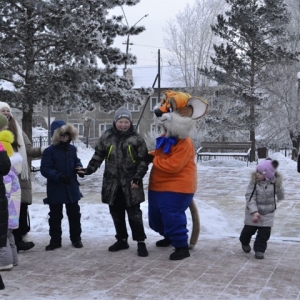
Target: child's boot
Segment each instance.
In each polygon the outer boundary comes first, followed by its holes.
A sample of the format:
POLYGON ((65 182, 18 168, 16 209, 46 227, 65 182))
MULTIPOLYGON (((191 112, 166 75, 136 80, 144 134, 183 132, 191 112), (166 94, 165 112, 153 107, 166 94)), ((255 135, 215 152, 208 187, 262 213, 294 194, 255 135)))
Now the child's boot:
POLYGON ((0 274, 0 290, 6 289, 5 288, 5 287, 4 283, 2 279, 2 277, 0 274))
POLYGON ((122 239, 120 240, 119 240, 112 245, 108 248, 108 251, 112 252, 116 252, 120 250, 128 249, 129 247, 128 242, 127 244, 127 239, 122 239))
POLYGON ((138 256, 143 257, 147 257, 148 255, 148 253, 145 243, 141 241, 142 242, 138 242, 137 245, 138 249, 137 247, 138 256))

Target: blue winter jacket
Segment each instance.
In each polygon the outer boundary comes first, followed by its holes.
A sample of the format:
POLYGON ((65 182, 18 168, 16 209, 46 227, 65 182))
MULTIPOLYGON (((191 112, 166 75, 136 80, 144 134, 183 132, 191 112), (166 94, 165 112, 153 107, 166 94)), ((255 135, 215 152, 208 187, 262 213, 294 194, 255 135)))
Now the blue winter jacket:
POLYGON ((51 204, 74 203, 78 202, 81 199, 82 195, 79 189, 79 184, 75 170, 75 168, 82 165, 80 160, 77 156, 77 152, 76 147, 70 144, 65 145, 61 144, 56 145, 52 145, 47 148, 43 151, 41 163, 41 174, 47 178, 47 198, 43 199, 45 204, 51 204), (71 178, 71 184, 66 184, 60 181, 60 177, 64 174, 71 178))

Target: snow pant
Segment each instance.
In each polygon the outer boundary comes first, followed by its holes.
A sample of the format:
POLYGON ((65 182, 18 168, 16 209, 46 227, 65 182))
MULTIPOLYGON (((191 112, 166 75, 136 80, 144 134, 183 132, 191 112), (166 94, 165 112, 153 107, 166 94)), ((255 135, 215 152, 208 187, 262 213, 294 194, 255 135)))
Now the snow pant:
POLYGON ((271 233, 271 227, 261 227, 255 226, 245 225, 241 233, 240 238, 240 242, 244 245, 249 245, 251 240, 251 238, 257 231, 257 234, 254 243, 253 248, 255 252, 261 252, 265 253, 265 251, 267 248, 267 241, 269 240, 271 233))
POLYGON ((22 243, 22 236, 27 234, 30 230, 30 222, 28 210, 28 204, 26 203, 21 203, 20 210, 19 222, 19 226, 18 228, 13 230, 14 237, 16 245, 18 245, 21 241, 22 243))
POLYGON ((129 224, 132 232, 132 239, 135 241, 143 241, 147 238, 144 229, 143 221, 142 216, 142 212, 140 208, 140 204, 136 204, 129 207, 126 206, 126 202, 125 197, 121 188, 119 188, 117 192, 115 200, 113 205, 109 205, 109 209, 113 220, 116 232, 115 236, 117 240, 123 240, 128 238, 128 234, 126 225, 125 214, 127 212, 129 224))
POLYGON ((158 192, 150 190, 148 192, 148 206, 149 222, 150 228, 157 232, 161 235, 170 240, 173 247, 178 248, 182 248, 188 246, 188 237, 187 220, 185 212, 193 199, 194 194, 187 194, 171 192, 158 192))
MULTIPOLYGON (((61 244, 62 238, 62 233, 61 222, 63 218, 63 204, 50 204, 49 207, 50 211, 48 215, 49 215, 49 234, 51 238, 49 243, 61 244)), ((82 232, 80 219, 81 219, 80 207, 77 201, 77 203, 65 204, 67 216, 68 216, 70 238, 71 242, 81 241, 81 232, 82 232)))
POLYGON ((7 243, 6 247, 1 247, 0 250, 0 265, 1 267, 9 265, 9 264, 18 265, 19 260, 18 257, 17 250, 14 238, 14 236, 11 229, 9 229, 7 235, 7 243))

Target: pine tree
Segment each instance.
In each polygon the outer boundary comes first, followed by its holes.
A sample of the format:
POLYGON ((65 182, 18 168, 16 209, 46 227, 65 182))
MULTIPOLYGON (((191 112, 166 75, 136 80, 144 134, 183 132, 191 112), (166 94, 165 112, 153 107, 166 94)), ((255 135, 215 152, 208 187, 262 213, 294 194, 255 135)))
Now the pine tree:
POLYGON ((0 80, 13 86, 12 91, 0 90, 0 101, 6 101, 13 107, 20 108, 23 112, 22 127, 31 139, 32 132, 32 120, 33 106, 41 101, 44 104, 64 106, 68 111, 75 110, 91 110, 97 101, 103 109, 110 110, 125 102, 139 103, 138 93, 132 90, 132 81, 117 75, 117 66, 125 63, 132 64, 136 63, 136 58, 130 54, 122 53, 119 48, 112 47, 115 36, 135 35, 146 29, 142 26, 127 27, 123 24, 121 15, 108 18, 108 11, 118 5, 136 5, 140 0, 20 0, 0 0, 0 80))
POLYGON ((233 100, 223 120, 227 127, 234 130, 247 129, 250 133, 250 140, 252 143, 252 151, 251 160, 255 160, 255 129, 259 121, 259 116, 257 112, 256 107, 261 104, 264 99, 261 78, 269 65, 278 62, 287 61, 296 59, 296 55, 290 52, 282 47, 282 41, 285 37, 285 30, 289 20, 289 15, 283 0, 225 0, 229 6, 229 10, 223 14, 218 16, 216 24, 212 26, 213 32, 225 42, 219 45, 214 44, 215 56, 211 59, 215 67, 210 69, 202 69, 201 72, 210 78, 215 80, 219 85, 226 87, 227 92, 220 99, 227 102, 229 98, 233 100))

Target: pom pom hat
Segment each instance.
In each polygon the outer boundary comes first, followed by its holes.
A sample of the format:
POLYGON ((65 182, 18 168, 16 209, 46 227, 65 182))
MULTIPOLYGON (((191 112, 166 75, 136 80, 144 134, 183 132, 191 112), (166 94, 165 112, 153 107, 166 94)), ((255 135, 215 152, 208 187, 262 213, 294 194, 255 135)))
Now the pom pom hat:
POLYGON ((131 123, 132 121, 132 115, 130 111, 126 108, 124 107, 120 107, 120 108, 116 110, 115 115, 115 121, 116 123, 119 119, 124 118, 128 119, 131 123))
POLYGON ((0 114, 0 130, 4 128, 8 123, 8 121, 6 117, 4 115, 0 114))
POLYGON ((277 160, 273 160, 267 159, 266 160, 257 165, 257 171, 264 175, 265 179, 268 181, 269 181, 275 176, 276 170, 279 164, 277 160))
POLYGON ((14 153, 12 146, 12 144, 14 140, 14 135, 8 130, 4 130, 0 132, 0 141, 3 147, 7 153, 7 154, 10 158, 14 153))

